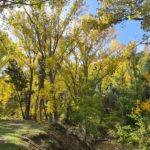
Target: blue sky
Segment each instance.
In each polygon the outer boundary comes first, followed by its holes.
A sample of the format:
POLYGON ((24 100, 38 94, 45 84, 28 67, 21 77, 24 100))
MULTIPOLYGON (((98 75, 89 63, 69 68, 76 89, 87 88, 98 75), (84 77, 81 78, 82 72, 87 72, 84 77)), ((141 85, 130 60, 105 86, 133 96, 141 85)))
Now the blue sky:
MULTIPOLYGON (((127 44, 131 41, 135 41, 135 40, 139 42, 141 41, 142 36, 144 33, 144 32, 140 27, 140 22, 136 21, 133 21, 129 20, 131 21, 126 21, 122 23, 115 26, 116 29, 119 34, 117 39, 122 43, 127 44)), ((97 13, 96 10, 98 8, 98 4, 97 0, 86 0, 88 7, 89 11, 87 11, 93 14, 96 14, 97 13)))

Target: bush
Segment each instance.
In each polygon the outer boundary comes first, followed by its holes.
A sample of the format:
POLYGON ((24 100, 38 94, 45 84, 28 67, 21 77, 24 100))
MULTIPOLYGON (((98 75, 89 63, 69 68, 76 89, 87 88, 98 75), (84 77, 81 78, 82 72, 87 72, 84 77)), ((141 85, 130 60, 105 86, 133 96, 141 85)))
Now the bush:
MULTIPOLYGON (((146 112, 144 107, 139 107, 140 103, 139 102, 136 104, 136 108, 135 108, 130 116, 130 118, 134 120, 134 125, 128 125, 121 127, 119 124, 116 126, 117 130, 118 142, 122 143, 122 144, 127 146, 127 147, 132 149, 135 148, 139 148, 141 150, 148 150, 150 146, 150 120, 148 116, 149 116, 149 111, 146 112), (138 110, 140 111, 137 111, 138 110)), ((146 102, 144 102, 140 105, 143 106, 144 106, 145 103, 148 103, 146 102)))

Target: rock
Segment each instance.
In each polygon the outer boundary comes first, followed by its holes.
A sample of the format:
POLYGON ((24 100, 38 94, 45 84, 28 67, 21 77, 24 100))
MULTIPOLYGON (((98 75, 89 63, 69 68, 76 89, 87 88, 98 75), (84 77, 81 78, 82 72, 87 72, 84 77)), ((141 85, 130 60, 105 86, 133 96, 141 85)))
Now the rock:
POLYGON ((50 141, 51 141, 50 144, 51 150, 94 150, 94 149, 91 145, 86 143, 85 138, 86 140, 86 134, 84 129, 82 128, 77 127, 67 126, 60 124, 58 125, 54 124, 56 125, 51 125, 53 126, 49 129, 49 133, 50 141))
POLYGON ((45 134, 44 132, 36 133, 36 134, 31 136, 25 135, 24 134, 22 139, 30 145, 30 149, 37 150, 95 150, 90 142, 91 141, 91 137, 88 138, 87 139, 85 130, 82 128, 71 126, 69 126, 61 124, 58 124, 54 123, 56 124, 51 124, 51 125, 45 134))
POLYGON ((7 142, 2 138, 0 136, 0 144, 3 144, 7 142))
POLYGON ((86 133, 84 129, 83 128, 75 127, 71 127, 67 129, 67 134, 70 135, 71 135, 71 134, 76 136, 80 139, 78 140, 85 141, 86 137, 86 133))

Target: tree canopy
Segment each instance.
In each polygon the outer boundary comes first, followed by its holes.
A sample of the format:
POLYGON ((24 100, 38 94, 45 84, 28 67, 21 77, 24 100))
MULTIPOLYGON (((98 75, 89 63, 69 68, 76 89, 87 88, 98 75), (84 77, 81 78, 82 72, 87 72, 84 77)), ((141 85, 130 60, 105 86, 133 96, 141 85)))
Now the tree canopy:
POLYGON ((150 12, 149 1, 147 0, 99 0, 101 8, 100 6, 100 10, 99 8, 98 12, 99 17, 100 21, 105 25, 103 26, 108 26, 114 24, 127 20, 132 20, 141 21, 141 25, 142 29, 143 29, 148 32, 149 30, 150 32, 150 12))

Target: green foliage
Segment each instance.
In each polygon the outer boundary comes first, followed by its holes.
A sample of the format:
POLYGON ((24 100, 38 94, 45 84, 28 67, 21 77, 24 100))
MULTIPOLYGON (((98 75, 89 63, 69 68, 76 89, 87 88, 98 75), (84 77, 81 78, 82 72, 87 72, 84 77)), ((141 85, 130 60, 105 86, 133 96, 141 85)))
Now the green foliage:
POLYGON ((150 146, 150 124, 149 126, 150 120, 145 117, 143 117, 140 115, 132 115, 130 116, 134 121, 135 122, 134 126, 129 125, 121 127, 122 126, 118 125, 116 126, 117 130, 118 142, 122 143, 123 144, 129 148, 131 149, 136 147, 142 150, 148 150, 150 146))
POLYGON ((17 61, 15 60, 11 60, 10 59, 9 64, 8 68, 4 71, 9 75, 10 79, 9 82, 14 84, 15 87, 17 91, 21 91, 27 87, 27 82, 28 84, 27 78, 25 74, 22 70, 18 65, 17 61))
POLYGON ((84 127, 86 131, 87 134, 92 134, 96 136, 98 136, 100 134, 99 131, 99 118, 100 108, 99 97, 97 93, 91 88, 89 90, 89 86, 86 85, 88 84, 83 84, 85 85, 81 85, 79 91, 80 89, 80 94, 78 95, 76 101, 77 99, 76 105, 71 115, 71 119, 78 123, 79 125, 84 127))
POLYGON ((108 27, 114 24, 120 23, 121 22, 125 20, 137 20, 141 21, 142 28, 146 31, 149 31, 150 29, 150 24, 149 19, 150 21, 150 17, 149 10, 150 12, 149 1, 147 0, 132 0, 134 1, 128 0, 97 0, 100 2, 101 6, 98 12, 100 21, 103 26, 108 27))

